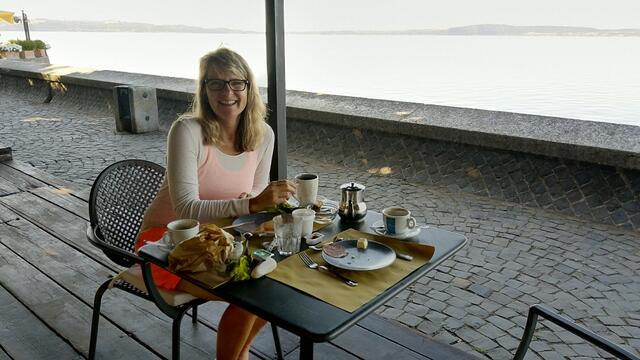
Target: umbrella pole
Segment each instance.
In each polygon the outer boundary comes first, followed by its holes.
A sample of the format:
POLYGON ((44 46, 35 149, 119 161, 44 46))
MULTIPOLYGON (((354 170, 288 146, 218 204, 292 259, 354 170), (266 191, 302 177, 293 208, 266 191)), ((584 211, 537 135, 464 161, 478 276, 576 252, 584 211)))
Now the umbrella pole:
POLYGON ((23 10, 22 12, 22 19, 25 35, 25 39, 27 40, 31 40, 30 35, 28 20, 27 16, 23 10))

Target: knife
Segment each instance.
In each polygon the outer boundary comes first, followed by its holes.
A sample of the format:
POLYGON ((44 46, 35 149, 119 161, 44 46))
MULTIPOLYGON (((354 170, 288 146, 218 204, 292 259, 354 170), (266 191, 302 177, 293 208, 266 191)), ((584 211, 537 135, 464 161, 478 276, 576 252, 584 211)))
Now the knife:
POLYGON ((221 229, 231 229, 242 226, 255 223, 253 222, 255 221, 246 221, 248 222, 243 222, 235 224, 233 224, 221 227, 221 229))

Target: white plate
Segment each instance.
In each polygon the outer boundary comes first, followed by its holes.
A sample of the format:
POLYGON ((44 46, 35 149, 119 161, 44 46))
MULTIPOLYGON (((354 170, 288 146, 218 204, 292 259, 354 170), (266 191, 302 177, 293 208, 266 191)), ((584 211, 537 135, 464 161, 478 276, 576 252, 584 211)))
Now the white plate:
POLYGON ((396 255, 395 251, 386 245, 372 240, 368 240, 368 246, 365 250, 357 248, 357 240, 344 240, 337 243, 344 246, 347 256, 340 258, 331 257, 323 251, 322 254, 323 259, 329 264, 336 267, 348 270, 359 271, 364 271, 380 269, 390 265, 395 261, 396 255))
POLYGON ((382 221, 381 220, 374 223, 371 228, 376 234, 380 235, 394 238, 399 239, 406 239, 414 237, 418 235, 421 231, 421 227, 417 225, 414 229, 408 231, 402 234, 387 234, 386 230, 382 221))
POLYGON ((325 225, 330 224, 332 223, 334 218, 325 217, 319 218, 317 217, 314 219, 314 223, 321 225, 325 225))
POLYGON ((257 213, 245 215, 239 217, 233 221, 233 225, 246 223, 242 225, 233 229, 239 234, 249 232, 254 233, 261 224, 265 222, 270 220, 278 214, 272 213, 260 212, 262 213, 257 213))

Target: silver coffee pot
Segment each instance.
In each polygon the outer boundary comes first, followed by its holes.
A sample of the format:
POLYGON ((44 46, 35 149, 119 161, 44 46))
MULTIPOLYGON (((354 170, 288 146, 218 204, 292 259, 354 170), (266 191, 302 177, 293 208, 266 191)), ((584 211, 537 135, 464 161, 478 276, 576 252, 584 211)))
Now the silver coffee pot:
POLYGON ((341 199, 339 204, 338 213, 343 221, 354 222, 362 221, 366 215, 367 209, 364 199, 364 194, 365 186, 358 183, 352 182, 341 185, 341 199))

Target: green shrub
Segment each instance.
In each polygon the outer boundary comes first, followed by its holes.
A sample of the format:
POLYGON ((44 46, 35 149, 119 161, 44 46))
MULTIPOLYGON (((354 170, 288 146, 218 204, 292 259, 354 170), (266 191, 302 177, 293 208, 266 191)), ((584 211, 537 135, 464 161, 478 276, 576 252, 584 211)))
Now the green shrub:
POLYGON ((33 41, 35 45, 35 49, 46 49, 46 44, 41 40, 33 40, 33 41))
POLYGON ((23 51, 35 50, 36 47, 34 41, 30 40, 24 40, 22 45, 23 47, 23 51))
POLYGON ((36 48, 36 46, 35 41, 31 40, 21 40, 17 39, 15 40, 9 40, 10 43, 16 44, 21 46, 23 51, 28 51, 37 49, 36 48))

